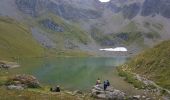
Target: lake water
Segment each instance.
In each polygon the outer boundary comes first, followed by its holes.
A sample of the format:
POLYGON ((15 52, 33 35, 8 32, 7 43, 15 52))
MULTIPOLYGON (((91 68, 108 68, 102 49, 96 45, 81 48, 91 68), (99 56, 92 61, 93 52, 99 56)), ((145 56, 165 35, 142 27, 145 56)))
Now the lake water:
POLYGON ((124 63, 127 61, 127 58, 123 57, 102 58, 98 57, 91 57, 81 58, 73 57, 71 58, 39 58, 23 59, 18 61, 21 65, 21 67, 15 69, 9 70, 14 74, 18 74, 22 73, 31 74, 38 78, 38 81, 39 79, 41 83, 48 85, 55 85, 59 84, 60 85, 66 89, 75 90, 77 89, 84 90, 90 89, 95 83, 97 78, 99 78, 103 81, 108 79, 115 88, 122 89, 127 89, 125 88, 131 89, 127 83, 123 81, 123 79, 118 76, 115 70, 115 67, 124 63))

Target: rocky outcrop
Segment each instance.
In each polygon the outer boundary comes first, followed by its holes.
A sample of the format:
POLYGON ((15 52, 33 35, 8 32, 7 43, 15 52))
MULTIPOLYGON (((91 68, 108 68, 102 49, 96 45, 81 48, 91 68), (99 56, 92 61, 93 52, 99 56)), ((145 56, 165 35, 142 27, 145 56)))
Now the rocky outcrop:
POLYGON ((60 0, 53 1, 47 0, 16 0, 16 3, 19 10, 27 14, 31 14, 29 15, 34 16, 40 15, 38 14, 42 11, 46 11, 44 10, 54 13, 59 16, 69 20, 86 19, 95 19, 99 17, 101 17, 101 13, 99 11, 90 9, 78 8, 77 8, 70 4, 69 5, 69 0, 67 4, 66 2, 67 1, 60 0))
POLYGON ((42 25, 44 27, 53 31, 58 32, 64 32, 64 28, 59 25, 53 21, 49 19, 46 19, 40 22, 42 25))
POLYGON ((140 10, 140 5, 141 7, 140 3, 134 3, 127 6, 127 5, 124 6, 122 11, 124 18, 131 19, 135 17, 139 12, 140 10))
POLYGON ((58 3, 56 3, 52 2, 48 4, 47 7, 48 10, 60 16, 61 17, 62 17, 69 20, 85 19, 95 19, 101 17, 101 13, 95 10, 88 9, 78 8, 77 8, 71 5, 66 4, 62 2, 58 3))
POLYGON ((125 98, 125 93, 119 90, 113 89, 113 87, 109 86, 106 90, 105 92, 103 89, 103 85, 101 84, 102 85, 97 85, 92 88, 91 92, 91 96, 98 99, 111 100, 124 100, 125 98))
POLYGON ((6 82, 7 87, 16 88, 22 87, 23 88, 36 88, 40 87, 40 83, 39 82, 34 76, 30 75, 17 75, 15 76, 11 78, 10 77, 7 83, 6 82))
POLYGON ((37 0, 16 0, 16 2, 18 9, 27 14, 31 14, 29 15, 35 16, 36 14, 36 10, 37 0))
POLYGON ((149 16, 150 15, 155 16, 156 14, 160 14, 165 17, 170 18, 170 8, 169 4, 170 6, 170 1, 168 0, 145 0, 145 1, 142 8, 143 8, 142 11, 141 15, 142 14, 144 16, 149 16))

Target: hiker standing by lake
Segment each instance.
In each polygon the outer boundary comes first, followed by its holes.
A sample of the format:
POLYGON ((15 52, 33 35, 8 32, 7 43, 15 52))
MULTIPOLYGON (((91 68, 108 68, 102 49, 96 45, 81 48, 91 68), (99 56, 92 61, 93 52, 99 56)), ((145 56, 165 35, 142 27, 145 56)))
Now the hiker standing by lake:
POLYGON ((110 83, 108 79, 106 82, 107 86, 110 86, 110 83))
POLYGON ((107 88, 107 82, 105 80, 103 84, 104 90, 104 92, 107 88))
POLYGON ((96 86, 97 85, 101 84, 101 80, 98 78, 96 82, 96 86))

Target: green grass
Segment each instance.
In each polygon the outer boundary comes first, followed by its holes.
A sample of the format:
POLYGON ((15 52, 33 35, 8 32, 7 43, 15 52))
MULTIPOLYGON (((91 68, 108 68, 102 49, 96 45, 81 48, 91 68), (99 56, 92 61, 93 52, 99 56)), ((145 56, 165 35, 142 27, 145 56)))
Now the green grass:
POLYGON ((7 59, 9 59, 13 57, 34 57, 41 56, 43 53, 43 49, 33 38, 30 33, 28 28, 25 26, 12 20, 13 19, 3 18, 1 16, 0 21, 0 56, 1 54, 0 58, 7 59))
POLYGON ((133 84, 134 87, 140 89, 144 89, 145 88, 145 84, 135 78, 135 77, 132 73, 123 71, 121 68, 118 68, 119 76, 124 77, 124 80, 129 83, 132 84, 133 84))
POLYGON ((170 48, 170 41, 165 41, 161 43, 153 48, 149 49, 133 58, 134 59, 125 65, 127 66, 123 67, 129 71, 134 72, 138 74, 142 75, 142 76, 154 81, 159 85, 163 87, 163 88, 170 89, 170 57, 170 52, 169 54, 170 48))
MULTIPOLYGON (((79 97, 75 95, 72 95, 64 91, 60 93, 55 93, 49 92, 49 88, 47 91, 47 88, 37 89, 28 89, 20 91, 21 90, 8 90, 4 87, 0 87, 1 91, 0 92, 0 100, 12 100, 10 99, 15 100, 80 100, 81 96, 79 97)), ((81 98, 83 99, 84 100, 94 100, 91 97, 87 96, 81 98)))

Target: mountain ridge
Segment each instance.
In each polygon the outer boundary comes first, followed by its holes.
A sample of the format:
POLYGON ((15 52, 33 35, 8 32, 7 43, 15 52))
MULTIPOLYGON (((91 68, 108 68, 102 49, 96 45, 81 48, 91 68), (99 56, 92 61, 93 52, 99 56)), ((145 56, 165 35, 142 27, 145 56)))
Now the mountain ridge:
MULTIPOLYGON (((42 40, 39 40, 39 36, 44 38, 44 41, 47 41, 45 48, 51 48, 58 49, 56 48, 64 49, 68 49, 69 45, 73 45, 74 48, 71 47, 72 50, 76 49, 87 52, 91 51, 98 53, 100 48, 109 47, 124 46, 128 48, 130 52, 138 52, 146 48, 151 47, 156 44, 163 40, 170 39, 170 35, 168 31, 170 31, 168 27, 170 26, 169 13, 170 9, 168 5, 170 1, 166 0, 140 0, 142 1, 134 0, 112 0, 107 3, 102 3, 97 0, 83 0, 85 1, 79 0, 41 0, 2 0, 1 4, 4 9, 0 9, 0 16, 7 16, 22 23, 27 24, 31 31, 33 29, 32 33, 35 39, 42 45, 42 40), (73 33, 72 37, 76 40, 79 40, 79 38, 87 37, 88 44, 84 44, 80 41, 73 42, 70 38, 67 43, 63 43, 63 42, 60 38, 66 37, 58 34, 63 33, 64 29, 59 21, 62 20, 65 25, 68 24, 72 26, 77 26, 75 27, 70 27, 74 30, 81 30, 83 31, 72 32, 78 34, 76 37, 73 33), (134 38, 137 32, 140 37, 140 41, 137 39, 132 39, 133 36, 134 38), (41 16, 44 16, 43 22, 37 22, 38 19, 41 19, 41 16), (51 20, 50 16, 53 16, 54 19, 61 19, 55 21, 51 20), (55 33, 55 36, 50 33, 55 33), (61 44, 59 46, 55 44, 61 44), (129 43, 126 41, 128 39, 129 43), (35 35, 34 33, 38 33, 35 35), (36 29, 36 31, 33 30, 36 29)), ((72 31, 68 31, 71 37, 72 31)))

